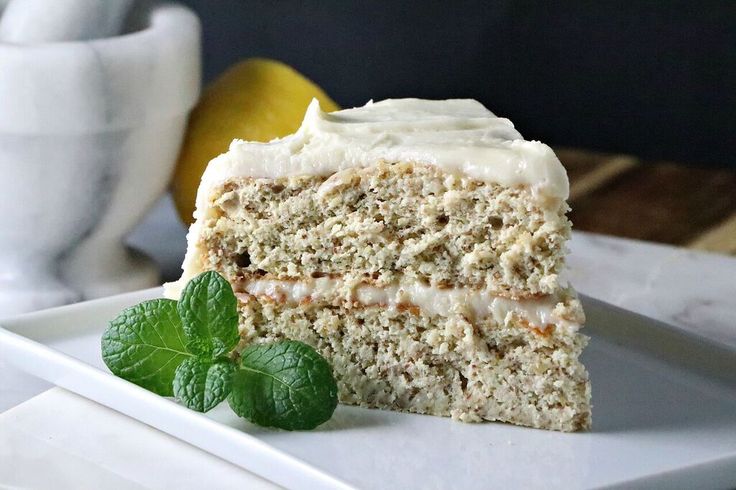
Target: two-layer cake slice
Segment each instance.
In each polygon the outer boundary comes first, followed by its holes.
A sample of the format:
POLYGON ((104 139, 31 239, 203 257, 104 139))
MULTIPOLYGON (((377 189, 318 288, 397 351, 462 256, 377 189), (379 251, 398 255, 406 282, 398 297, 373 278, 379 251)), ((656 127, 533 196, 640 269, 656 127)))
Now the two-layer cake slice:
POLYGON ((495 420, 542 428, 571 431, 588 428, 591 420, 588 375, 578 358, 587 340, 578 332, 585 318, 574 292, 558 284, 571 224, 566 218, 568 185, 566 172, 548 145, 523 139, 508 120, 497 117, 473 100, 435 101, 404 99, 370 103, 363 107, 326 114, 313 102, 298 133, 266 144, 234 141, 229 151, 213 160, 202 178, 181 281, 168 285, 167 295, 176 298, 183 283, 201 271, 217 270, 231 282, 240 301, 242 344, 290 337, 311 344, 333 364, 342 403, 444 416, 467 421, 495 420))

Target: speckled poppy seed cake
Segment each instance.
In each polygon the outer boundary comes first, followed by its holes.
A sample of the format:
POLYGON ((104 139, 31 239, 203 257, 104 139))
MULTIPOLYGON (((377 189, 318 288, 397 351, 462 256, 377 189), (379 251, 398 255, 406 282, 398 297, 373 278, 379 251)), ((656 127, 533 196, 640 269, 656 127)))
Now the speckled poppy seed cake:
POLYGON ((575 292, 558 283, 571 226, 566 216, 568 185, 565 170, 548 145, 523 139, 508 120, 496 117, 476 101, 399 99, 367 104, 363 107, 326 114, 313 101, 298 132, 266 144, 234 140, 228 152, 212 160, 202 178, 181 280, 166 286, 166 295, 175 299, 187 280, 206 270, 217 270, 230 281, 239 299, 242 345, 284 338, 299 339, 314 347, 333 364, 342 403, 444 416, 466 421, 502 421, 539 428, 573 431, 590 427, 590 389, 587 373, 578 358, 588 339, 579 333, 585 318, 575 292))

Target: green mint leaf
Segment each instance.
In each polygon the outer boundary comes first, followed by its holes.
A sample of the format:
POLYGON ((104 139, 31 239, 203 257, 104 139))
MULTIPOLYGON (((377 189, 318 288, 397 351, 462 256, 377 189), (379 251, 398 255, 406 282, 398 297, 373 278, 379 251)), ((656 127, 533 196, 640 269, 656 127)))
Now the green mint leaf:
POLYGON ((256 424, 291 430, 313 429, 330 418, 337 405, 337 386, 329 363, 311 347, 298 341, 282 341, 274 343, 248 346, 241 354, 240 362, 233 375, 231 392, 228 401, 234 412, 256 424))
POLYGON ((181 318, 183 327, 188 339, 187 346, 191 352, 199 356, 206 356, 212 359, 228 354, 239 342, 237 301, 230 285, 221 275, 214 271, 209 271, 201 274, 189 281, 182 292, 178 305, 178 311, 181 318))
POLYGON ((208 359, 190 358, 180 364, 176 371, 173 383, 174 396, 188 408, 200 412, 207 412, 216 406, 226 398, 230 392, 232 375, 234 368, 232 361, 225 359, 214 361, 208 359))
POLYGON ((103 360, 113 374, 160 395, 173 396, 172 384, 176 370, 182 362, 192 356, 187 350, 185 336, 177 309, 177 301, 165 299, 156 299, 144 302, 124 310, 109 324, 101 339, 102 356, 103 360))

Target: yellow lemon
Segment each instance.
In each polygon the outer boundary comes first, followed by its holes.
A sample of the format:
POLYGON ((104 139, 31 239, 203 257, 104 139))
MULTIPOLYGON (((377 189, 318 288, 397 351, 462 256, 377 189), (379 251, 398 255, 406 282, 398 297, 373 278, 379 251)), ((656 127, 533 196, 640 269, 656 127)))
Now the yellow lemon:
POLYGON ((172 184, 172 193, 180 216, 187 224, 192 221, 197 189, 203 172, 210 160, 227 150, 232 140, 236 138, 264 142, 293 133, 298 129, 311 98, 317 98, 323 110, 328 112, 336 110, 340 107, 316 85, 289 66, 277 61, 266 59, 248 59, 233 66, 207 87, 190 117, 187 131, 179 157, 172 184))

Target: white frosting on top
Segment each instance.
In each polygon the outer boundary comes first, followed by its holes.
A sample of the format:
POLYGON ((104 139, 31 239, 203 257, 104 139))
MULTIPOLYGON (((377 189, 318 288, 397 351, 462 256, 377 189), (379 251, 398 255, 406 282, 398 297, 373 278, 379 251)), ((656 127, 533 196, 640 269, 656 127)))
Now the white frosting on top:
POLYGON ((476 319, 491 317, 501 325, 509 313, 516 313, 534 327, 544 329, 547 325, 560 323, 565 321, 554 316, 553 311, 560 299, 556 294, 534 299, 514 300, 497 296, 488 290, 476 290, 464 288, 450 289, 441 289, 416 282, 379 287, 363 284, 348 288, 342 279, 324 278, 295 281, 269 280, 264 279, 251 281, 243 286, 243 290, 254 296, 266 296, 276 301, 295 304, 307 300, 312 301, 329 300, 344 291, 348 291, 344 300, 368 306, 373 305, 381 305, 391 309, 416 306, 429 315, 448 316, 452 314, 464 314, 476 319))
POLYGON ((566 172, 552 150, 541 142, 524 140, 508 119, 497 117, 477 101, 469 99, 437 100, 407 99, 389 99, 360 107, 329 113, 322 112, 316 99, 311 102, 299 131, 292 135, 266 143, 248 142, 236 139, 232 142, 228 152, 212 160, 203 176, 198 199, 198 206, 205 205, 210 189, 229 178, 243 176, 261 178, 273 178, 296 175, 316 175, 327 176, 345 169, 367 167, 381 161, 406 161, 436 165, 444 171, 506 186, 527 185, 539 196, 567 199, 569 187, 566 172))

